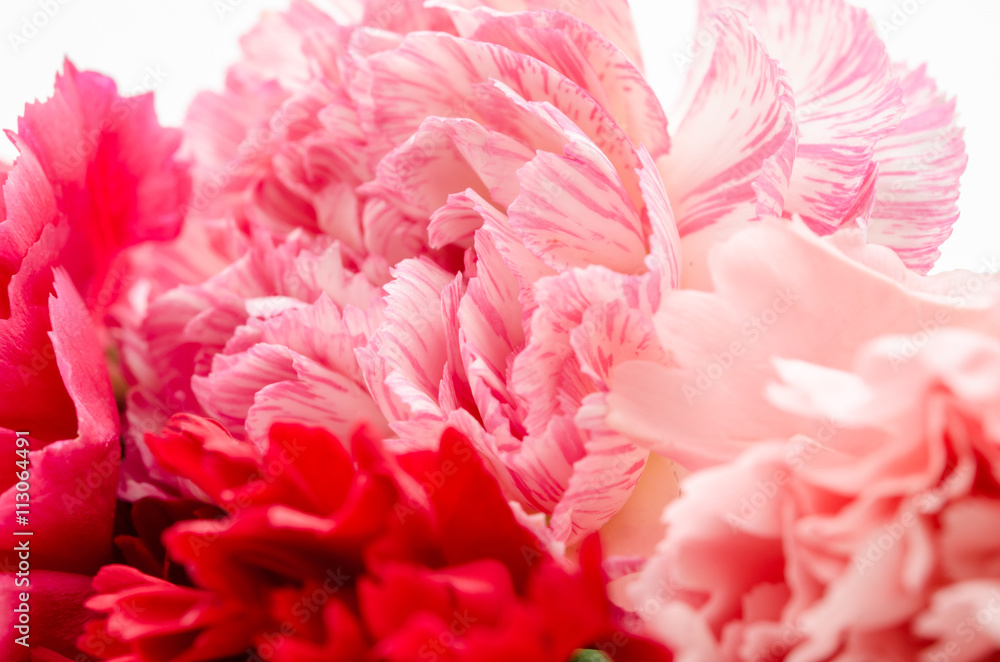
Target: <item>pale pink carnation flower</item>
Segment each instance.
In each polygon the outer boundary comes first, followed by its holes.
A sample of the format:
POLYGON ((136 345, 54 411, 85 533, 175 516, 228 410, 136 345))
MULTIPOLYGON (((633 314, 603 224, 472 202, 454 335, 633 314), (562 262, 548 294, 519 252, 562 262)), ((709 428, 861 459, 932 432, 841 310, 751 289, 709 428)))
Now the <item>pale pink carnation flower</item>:
POLYGON ((761 441, 727 464, 695 473, 684 484, 684 495, 665 512, 668 534, 631 589, 636 611, 650 630, 672 645, 679 660, 759 661, 892 660, 955 660, 963 662, 993 658, 1000 650, 1000 633, 995 622, 1000 610, 1000 539, 996 534, 1000 516, 1000 418, 1000 342, 997 335, 944 326, 921 337, 886 334, 863 346, 843 371, 803 361, 777 360, 781 381, 768 389, 772 403, 803 420, 802 433, 785 440, 761 441))
POLYGON ((637 360, 620 365, 615 372, 608 401, 610 426, 693 470, 727 462, 756 442, 809 431, 802 417, 774 405, 766 397, 767 385, 777 379, 774 357, 807 361, 835 369, 847 369, 862 345, 884 334, 933 335, 945 327, 958 327, 1000 336, 1000 280, 962 270, 924 277, 911 272, 888 248, 865 243, 860 229, 821 239, 804 228, 773 220, 742 231, 716 246, 709 257, 712 292, 681 290, 665 296, 654 317, 658 340, 671 353, 668 362, 637 360))

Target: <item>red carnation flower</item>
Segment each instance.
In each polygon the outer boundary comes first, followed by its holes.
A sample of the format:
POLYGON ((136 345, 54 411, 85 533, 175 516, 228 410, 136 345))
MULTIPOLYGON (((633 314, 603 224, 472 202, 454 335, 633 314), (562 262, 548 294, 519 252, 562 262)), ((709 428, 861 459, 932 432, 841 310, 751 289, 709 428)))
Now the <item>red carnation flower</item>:
POLYGON ((274 425, 266 452, 234 439, 219 424, 190 415, 178 415, 162 436, 146 439, 161 466, 189 478, 223 514, 217 519, 202 519, 205 509, 163 504, 162 513, 191 512, 193 517, 170 526, 162 536, 167 560, 156 559, 139 536, 124 537, 133 558, 143 558, 158 577, 124 565, 105 566, 94 581, 97 594, 87 605, 101 614, 78 644, 81 649, 99 658, 148 662, 230 660, 319 661, 376 661, 437 660, 444 662, 507 660, 568 661, 577 650, 599 647, 615 660, 670 660, 664 648, 623 629, 617 613, 607 598, 596 537, 583 546, 578 572, 566 571, 518 520, 465 438, 453 430, 444 434, 439 449, 392 457, 364 430, 352 439, 353 457, 333 434, 292 424, 274 425), (164 579, 171 562, 183 565, 190 585, 164 579))

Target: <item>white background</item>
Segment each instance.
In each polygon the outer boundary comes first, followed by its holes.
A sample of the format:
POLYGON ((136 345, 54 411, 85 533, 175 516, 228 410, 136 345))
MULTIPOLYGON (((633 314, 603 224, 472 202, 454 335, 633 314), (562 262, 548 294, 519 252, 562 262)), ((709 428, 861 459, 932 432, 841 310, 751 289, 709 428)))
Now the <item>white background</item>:
MULTIPOLYGON (((192 96, 201 88, 221 88, 225 67, 239 56, 237 37, 253 25, 262 10, 286 7, 287 0, 0 0, 0 127, 13 129, 26 101, 49 96, 54 76, 67 54, 80 69, 95 69, 114 77, 125 92, 154 87, 162 122, 178 125, 192 96), (35 30, 36 18, 46 4, 56 15, 35 30), (223 4, 236 6, 222 13, 223 4)), ((944 91, 956 97, 970 157, 960 202, 963 215, 946 245, 939 267, 983 269, 987 259, 1000 255, 1000 117, 1000 0, 854 0, 870 11, 894 58, 914 64, 929 62, 929 70, 944 91)), ((683 63, 695 36, 695 0, 632 0, 649 74, 668 111, 683 79, 683 63)), ((3 141, 0 157, 9 160, 15 155, 11 147, 3 141)))

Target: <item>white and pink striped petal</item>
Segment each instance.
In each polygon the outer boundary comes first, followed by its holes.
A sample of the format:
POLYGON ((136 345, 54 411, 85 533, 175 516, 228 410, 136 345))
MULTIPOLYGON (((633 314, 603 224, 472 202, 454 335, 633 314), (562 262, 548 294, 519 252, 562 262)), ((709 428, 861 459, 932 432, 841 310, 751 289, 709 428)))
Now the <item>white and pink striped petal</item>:
POLYGON ((869 241, 891 247, 910 268, 922 273, 929 271, 940 254, 939 247, 948 237, 958 216, 959 181, 967 162, 962 132, 956 125, 955 102, 944 97, 923 67, 911 70, 898 65, 895 71, 901 75, 900 85, 906 109, 899 128, 878 144, 874 156, 879 166, 874 208, 869 221, 869 241))
POLYGON ((259 445, 265 445, 271 425, 278 421, 291 422, 327 429, 341 438, 347 438, 359 424, 366 423, 387 433, 388 428, 380 411, 362 383, 280 345, 260 343, 239 354, 219 354, 214 358, 211 372, 205 377, 195 376, 192 381, 193 390, 208 415, 224 424, 238 438, 245 438, 259 445))
POLYGON ((379 163, 375 180, 362 188, 363 192, 390 200, 406 214, 415 218, 428 218, 447 203, 448 195, 470 188, 506 208, 518 194, 517 170, 534 156, 534 150, 506 134, 491 130, 469 119, 428 117, 421 125, 417 132, 379 163))
POLYGON ((634 182, 638 160, 630 140, 621 127, 603 107, 578 85, 549 66, 531 57, 494 44, 482 43, 438 33, 413 33, 397 48, 370 56, 360 63, 360 73, 352 82, 352 95, 358 100, 363 125, 367 133, 391 147, 407 142, 427 116, 469 118, 500 132, 517 136, 518 128, 488 123, 488 118, 496 112, 489 107, 496 95, 484 83, 492 79, 505 84, 519 96, 529 101, 546 101, 559 110, 594 142, 612 163, 624 181, 634 182))
POLYGON ((437 0, 431 0, 426 4, 441 6, 459 6, 468 9, 483 6, 505 12, 563 12, 574 16, 598 31, 625 53, 641 71, 643 65, 642 54, 631 11, 627 0, 437 0))
POLYGON ((717 40, 707 65, 695 72, 689 82, 693 96, 674 138, 670 154, 658 160, 681 237, 715 224, 737 224, 758 219, 759 211, 771 205, 782 208, 795 149, 796 129, 792 96, 786 75, 777 61, 772 58, 743 14, 727 9, 713 14, 710 19, 717 40))
POLYGON ((541 152, 517 173, 522 193, 508 209, 510 226, 517 232, 527 248, 558 272, 571 267, 597 263, 624 273, 637 273, 645 270, 646 242, 640 211, 635 208, 612 165, 593 143, 581 140, 568 144, 563 155, 541 152))
POLYGON ((433 425, 440 429, 445 418, 437 402, 449 355, 445 339, 442 293, 453 279, 452 275, 426 259, 410 259, 402 262, 393 270, 394 280, 385 286, 386 293, 384 319, 366 346, 358 349, 357 358, 370 393, 396 432, 402 437, 428 443, 436 436, 415 435, 414 426, 420 421, 419 426, 433 425))
POLYGON ((532 57, 551 66, 584 89, 609 112, 624 129, 634 144, 645 146, 656 158, 669 150, 667 119, 656 95, 636 64, 593 26, 562 12, 523 12, 508 14, 480 8, 469 11, 452 10, 452 15, 461 36, 478 41, 497 44, 532 57))
POLYGON ((700 0, 703 18, 722 5, 743 8, 759 31, 767 51, 788 74, 795 101, 799 133, 798 147, 784 207, 786 212, 799 214, 813 229, 824 235, 855 222, 856 198, 863 193, 877 143, 895 130, 903 111, 900 91, 894 80, 888 55, 867 13, 843 0, 700 0))

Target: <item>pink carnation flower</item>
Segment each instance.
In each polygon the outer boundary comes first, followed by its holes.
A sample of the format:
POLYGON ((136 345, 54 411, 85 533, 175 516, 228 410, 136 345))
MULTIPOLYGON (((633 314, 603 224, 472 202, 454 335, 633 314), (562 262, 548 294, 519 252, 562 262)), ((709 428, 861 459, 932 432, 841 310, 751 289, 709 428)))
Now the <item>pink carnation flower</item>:
MULTIPOLYGON (((141 436, 178 410, 213 415, 239 437, 258 438, 275 418, 331 426, 338 410, 377 422, 383 415, 400 439, 399 448, 432 446, 450 421, 472 435, 511 495, 531 510, 551 514, 562 501, 558 538, 578 540, 604 523, 626 502, 648 455, 614 433, 585 431, 574 422, 586 394, 600 390, 616 353, 608 335, 625 330, 632 336, 622 356, 658 356, 643 322, 662 288, 679 284, 676 231, 652 157, 667 151, 666 118, 632 58, 637 53, 628 13, 590 3, 580 4, 577 17, 561 13, 508 13, 525 7, 422 9, 415 3, 399 16, 371 5, 359 23, 338 22, 300 1, 286 14, 268 17, 244 42, 247 60, 232 70, 225 95, 202 95, 187 121, 189 142, 200 163, 190 225, 170 254, 171 268, 147 272, 149 283, 133 291, 139 304, 124 350, 132 381, 129 441, 135 463, 124 494, 130 498, 179 487, 155 468, 141 436), (589 264, 605 266, 566 277, 579 291, 579 300, 560 302, 562 281, 549 284, 552 316, 540 325, 532 354, 561 353, 515 394, 490 392, 531 333, 535 281, 589 264), (316 326, 298 311, 323 303, 322 332, 345 339, 311 370, 294 337, 316 326), (287 287, 301 281, 301 258, 269 257, 272 244, 299 257, 301 244, 318 270, 312 287, 287 287), (448 86, 409 73, 415 61, 429 58, 440 71, 424 70, 448 86), (302 56, 276 57, 278 38, 301 42, 302 56), (569 342, 573 328, 589 356, 581 367, 569 342), (402 94, 413 108, 391 110, 386 98, 402 94), (545 383, 561 372, 568 378, 565 391, 545 383), (213 266, 244 249, 249 251, 221 271, 213 266), (454 73, 455 58, 464 53, 470 68, 454 73), (609 30, 607 38, 580 19, 598 21, 609 30), (360 391, 352 351, 358 346, 362 379, 360 391), (607 217, 616 216, 617 235, 607 234, 607 217), (204 256, 201 271, 183 253, 204 256), (385 283, 384 302, 370 296, 385 283), (532 389, 547 391, 535 406, 532 389), (576 463, 583 476, 570 486, 576 463), (283 330, 261 335, 264 325, 283 330)), ((523 373, 534 359, 525 354, 523 373)))
POLYGON ((161 129, 153 113, 151 97, 121 98, 111 80, 92 72, 78 72, 68 61, 51 100, 27 106, 16 133, 7 134, 21 153, 12 168, 4 169, 0 232, 0 443, 10 464, 0 485, 0 517, 3 527, 2 571, 4 636, 0 643, 0 655, 6 660, 27 660, 28 650, 14 641, 28 633, 15 610, 21 594, 29 591, 32 620, 29 639, 39 655, 74 654, 74 642, 88 616, 80 603, 90 591, 90 575, 111 558, 111 540, 120 457, 119 418, 98 333, 106 311, 118 298, 125 271, 123 249, 139 242, 173 238, 179 229, 182 206, 190 185, 184 166, 173 159, 180 140, 179 132, 161 129))
POLYGON ((811 423, 811 433, 754 445, 731 463, 694 474, 684 484, 685 495, 665 512, 669 533, 633 588, 638 613, 651 629, 672 645, 680 660, 794 660, 869 659, 934 661, 994 659, 1000 648, 995 620, 1000 608, 997 525, 1000 516, 997 421, 1000 399, 1000 344, 996 335, 944 327, 921 337, 887 334, 862 347, 847 370, 835 370, 810 362, 781 360, 778 365, 783 382, 769 389, 773 403, 811 423))
MULTIPOLYGON (((920 69, 899 80, 865 14, 840 0, 760 0, 734 8, 703 1, 703 24, 714 42, 694 66, 670 136, 665 113, 644 77, 630 14, 625 1, 560 3, 540 1, 347 3, 332 15, 299 0, 284 14, 269 15, 243 41, 245 59, 231 71, 223 94, 204 93, 193 105, 186 125, 189 151, 197 158, 196 185, 189 223, 164 268, 145 269, 146 282, 135 290, 125 349, 132 387, 128 439, 137 463, 124 493, 131 498, 165 488, 141 437, 178 410, 215 416, 238 438, 259 439, 275 419, 349 428, 355 414, 391 429, 396 450, 434 446, 444 427, 455 426, 470 438, 511 499, 547 520, 555 543, 571 545, 604 527, 606 548, 634 568, 662 532, 648 518, 675 495, 673 467, 660 456, 647 468, 649 431, 631 421, 607 426, 605 400, 617 367, 632 360, 669 367, 675 350, 654 323, 680 286, 709 288, 707 253, 721 238, 766 217, 799 217, 819 235, 866 226, 869 240, 892 246, 914 270, 928 269, 950 226, 965 154, 952 111, 920 69), (288 288, 286 279, 299 280, 301 254, 336 272, 307 287, 288 288), (330 352, 299 339, 319 331, 338 339, 330 352), (945 146, 931 165, 911 163, 933 141, 945 146), (646 471, 648 490, 631 498, 646 471)), ((656 417, 661 407, 644 402, 641 416, 656 417)))

